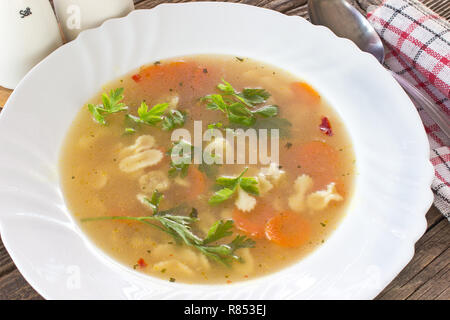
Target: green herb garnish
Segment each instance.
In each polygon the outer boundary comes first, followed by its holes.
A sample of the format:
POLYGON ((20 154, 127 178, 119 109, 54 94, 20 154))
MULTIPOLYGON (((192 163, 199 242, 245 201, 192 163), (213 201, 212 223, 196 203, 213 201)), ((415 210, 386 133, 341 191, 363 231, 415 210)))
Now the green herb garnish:
POLYGON ((218 84, 217 87, 221 92, 221 94, 213 94, 203 97, 201 100, 207 103, 207 108, 211 110, 219 110, 226 114, 230 123, 247 127, 254 126, 258 119, 257 116, 265 118, 270 118, 278 115, 278 107, 274 105, 263 106, 259 108, 255 109, 256 106, 266 102, 270 95, 271 94, 264 89, 256 88, 246 88, 241 92, 237 92, 230 83, 222 79, 222 83, 218 84))
POLYGON ((221 176, 216 179, 216 184, 220 189, 214 193, 214 195, 209 199, 208 203, 211 205, 216 205, 221 203, 227 200, 233 196, 237 190, 238 187, 240 187, 245 191, 251 194, 255 195, 259 195, 259 190, 257 186, 258 182, 256 178, 252 177, 242 177, 247 172, 248 168, 245 168, 241 174, 237 177, 221 176))
POLYGON ((95 105, 91 104, 88 104, 88 109, 92 114, 95 121, 103 125, 107 125, 105 117, 106 115, 115 113, 127 110, 129 108, 125 104, 121 102, 124 98, 123 93, 125 88, 119 88, 110 91, 109 95, 105 93, 102 94, 102 104, 95 105))
POLYGON ((168 114, 164 117, 162 124, 162 129, 167 131, 175 129, 183 126, 185 122, 185 114, 177 110, 170 110, 168 114))
POLYGON ((148 105, 143 101, 138 109, 138 117, 130 114, 127 115, 128 119, 132 120, 138 124, 144 124, 154 126, 162 122, 161 128, 164 130, 172 130, 183 126, 185 122, 185 114, 180 111, 176 110, 169 110, 167 113, 166 110, 170 105, 167 103, 158 104, 149 109, 148 105))
POLYGON ((223 124, 221 122, 218 122, 214 123, 208 124, 208 129, 219 129, 223 127, 223 124))
POLYGON ((175 177, 179 175, 183 178, 187 176, 189 166, 192 161, 193 146, 188 142, 184 140, 180 140, 180 141, 173 143, 173 147, 166 153, 172 157, 172 154, 175 147, 179 151, 175 150, 175 155, 179 157, 175 163, 172 158, 170 165, 169 174, 170 177, 175 177))
POLYGON ((234 225, 232 220, 225 221, 220 220, 213 224, 204 239, 194 234, 191 229, 191 224, 199 220, 194 216, 197 211, 193 208, 190 215, 173 215, 179 212, 183 208, 177 207, 169 210, 161 211, 158 208, 163 195, 155 190, 151 199, 146 198, 142 199, 143 204, 147 206, 153 211, 153 215, 140 217, 115 216, 88 218, 80 220, 83 222, 107 220, 129 220, 141 222, 158 229, 172 236, 176 241, 195 248, 212 260, 228 266, 234 261, 244 262, 235 252, 240 248, 253 248, 256 242, 242 235, 237 235, 229 244, 218 244, 216 242, 232 235, 232 229, 234 225), (157 221, 159 224, 152 223, 157 221))
POLYGON ((138 117, 134 116, 130 114, 126 115, 137 123, 141 123, 154 126, 163 120, 163 115, 165 111, 169 105, 168 103, 158 104, 149 109, 148 105, 143 101, 138 109, 138 117))

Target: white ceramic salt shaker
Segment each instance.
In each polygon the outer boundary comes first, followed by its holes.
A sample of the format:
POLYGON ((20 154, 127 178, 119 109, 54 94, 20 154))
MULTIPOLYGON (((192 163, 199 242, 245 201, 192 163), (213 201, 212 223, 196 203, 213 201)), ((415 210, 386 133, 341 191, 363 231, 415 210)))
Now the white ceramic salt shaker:
POLYGON ((2 0, 0 3, 0 85, 13 90, 19 82, 28 71, 50 53, 62 44, 61 34, 52 8, 48 0, 2 0))
POLYGON ((99 26, 107 19, 125 16, 134 9, 134 4, 133 0, 54 0, 55 11, 62 28, 66 41, 70 41, 76 38, 81 31, 99 26))

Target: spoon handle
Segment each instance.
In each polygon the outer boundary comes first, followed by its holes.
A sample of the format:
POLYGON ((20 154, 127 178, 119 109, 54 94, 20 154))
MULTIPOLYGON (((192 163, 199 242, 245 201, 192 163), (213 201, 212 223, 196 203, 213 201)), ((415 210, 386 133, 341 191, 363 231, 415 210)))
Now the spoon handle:
POLYGON ((406 80, 401 76, 391 71, 392 76, 395 78, 412 99, 416 101, 419 105, 423 107, 427 113, 438 125, 447 136, 450 139, 450 117, 443 112, 439 107, 428 98, 421 93, 416 87, 412 85, 406 80))

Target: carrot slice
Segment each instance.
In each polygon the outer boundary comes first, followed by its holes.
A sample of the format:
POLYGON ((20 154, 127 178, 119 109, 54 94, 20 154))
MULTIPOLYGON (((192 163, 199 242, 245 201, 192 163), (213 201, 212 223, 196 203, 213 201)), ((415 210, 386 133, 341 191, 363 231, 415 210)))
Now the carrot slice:
POLYGON ((321 97, 319 93, 311 86, 308 83, 304 82, 296 82, 292 83, 291 88, 295 94, 296 98, 305 103, 311 105, 317 105, 320 101, 321 97))
POLYGON ((188 173, 187 177, 191 184, 189 192, 189 195, 190 199, 195 199, 206 191, 206 178, 204 174, 195 167, 191 165, 190 167, 189 165, 188 173))
POLYGON ((132 76, 136 82, 142 82, 143 79, 151 79, 154 81, 167 81, 173 85, 182 86, 184 85, 188 87, 197 88, 203 85, 204 81, 208 79, 207 74, 207 70, 199 66, 195 62, 177 61, 167 63, 165 64, 155 64, 142 68, 137 75, 132 76))
POLYGON ((177 61, 164 64, 155 64, 142 68, 139 73, 140 77, 151 78, 160 77, 164 76, 169 78, 170 77, 176 77, 181 74, 181 75, 189 69, 193 67, 193 63, 189 63, 184 61, 177 61))
POLYGON ((298 214, 290 211, 286 211, 276 215, 267 222, 265 226, 265 234, 267 239, 283 247, 287 247, 291 248, 298 247, 303 244, 309 239, 310 233, 310 228, 309 223, 298 214))
POLYGON ((330 182, 338 182, 338 166, 339 154, 336 149, 321 141, 312 141, 302 145, 295 145, 289 148, 282 156, 282 163, 287 169, 300 174, 308 174, 313 178, 315 190, 324 189, 330 182))
POLYGON ((259 202, 252 211, 248 212, 244 212, 236 208, 233 212, 233 219, 237 228, 250 236, 254 238, 264 238, 265 234, 265 226, 268 220, 273 217, 275 213, 271 206, 266 205, 259 202))

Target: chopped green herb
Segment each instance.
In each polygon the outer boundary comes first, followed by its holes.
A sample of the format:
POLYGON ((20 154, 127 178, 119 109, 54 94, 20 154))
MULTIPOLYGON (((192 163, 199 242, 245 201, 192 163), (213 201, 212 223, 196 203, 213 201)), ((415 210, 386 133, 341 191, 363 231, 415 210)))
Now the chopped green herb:
POLYGON ((183 126, 185 122, 185 114, 177 110, 170 110, 168 114, 164 118, 162 124, 162 129, 167 131, 175 129, 183 126))
POLYGON ((218 122, 214 123, 208 124, 208 129, 219 129, 223 127, 223 124, 221 122, 218 122))
POLYGON ((158 191, 154 191, 151 199, 146 198, 142 199, 142 203, 147 206, 153 211, 153 215, 149 216, 134 217, 130 216, 114 216, 87 218, 80 220, 83 222, 109 220, 126 220, 139 221, 162 231, 172 236, 176 241, 195 248, 212 260, 228 266, 234 261, 242 262, 242 259, 234 253, 240 248, 253 248, 256 242, 242 235, 238 235, 229 244, 211 244, 232 235, 231 229, 233 228, 234 224, 232 220, 224 221, 221 220, 213 224, 208 231, 207 236, 203 239, 193 233, 191 229, 191 224, 199 220, 195 217, 184 215, 174 215, 186 210, 182 207, 177 207, 163 211, 159 211, 159 206, 162 196, 158 191), (159 224, 151 223, 158 222, 159 224))
POLYGON ((140 107, 138 109, 138 116, 140 117, 136 117, 132 115, 127 115, 137 123, 144 123, 150 125, 155 125, 163 120, 163 115, 165 111, 168 107, 168 103, 157 104, 150 109, 149 109, 148 105, 144 102, 142 102, 140 107))
POLYGON ((145 124, 155 126, 159 123, 162 123, 160 127, 164 130, 171 130, 184 126, 186 114, 182 112, 177 110, 169 110, 167 113, 166 110, 170 104, 167 103, 157 104, 150 109, 146 103, 142 102, 138 110, 138 117, 130 114, 127 115, 127 119, 132 121, 137 124, 145 124))
POLYGON ((222 79, 222 83, 218 83, 217 87, 221 92, 221 94, 211 94, 202 98, 201 101, 206 102, 207 109, 212 110, 218 110, 223 112, 227 116, 230 123, 231 124, 236 127, 250 127, 255 125, 261 119, 268 118, 272 118, 278 115, 278 107, 274 105, 269 105, 254 109, 258 105, 266 102, 270 95, 265 89, 257 88, 246 88, 241 92, 237 92, 230 83, 222 79))
POLYGON ((127 134, 132 134, 136 133, 136 130, 133 128, 125 128, 124 133, 127 134))
POLYGON ((214 205, 219 204, 229 199, 236 191, 239 186, 245 191, 254 195, 259 195, 259 190, 257 186, 258 183, 255 177, 243 177, 243 176, 249 168, 245 168, 241 174, 237 177, 221 176, 216 179, 216 185, 222 188, 215 192, 208 202, 210 205, 214 205))
POLYGON ((121 102, 124 98, 123 94, 124 88, 118 88, 110 91, 109 95, 105 93, 102 94, 102 104, 96 105, 88 104, 88 110, 92 113, 94 120, 103 125, 107 125, 105 115, 111 114, 127 110, 129 108, 125 104, 121 102))
POLYGON ((173 178, 179 175, 183 178, 187 176, 189 166, 192 161, 193 146, 188 142, 184 140, 180 140, 180 141, 173 143, 173 147, 168 151, 168 155, 172 156, 173 151, 177 157, 176 161, 172 160, 170 164, 169 176, 173 178))

